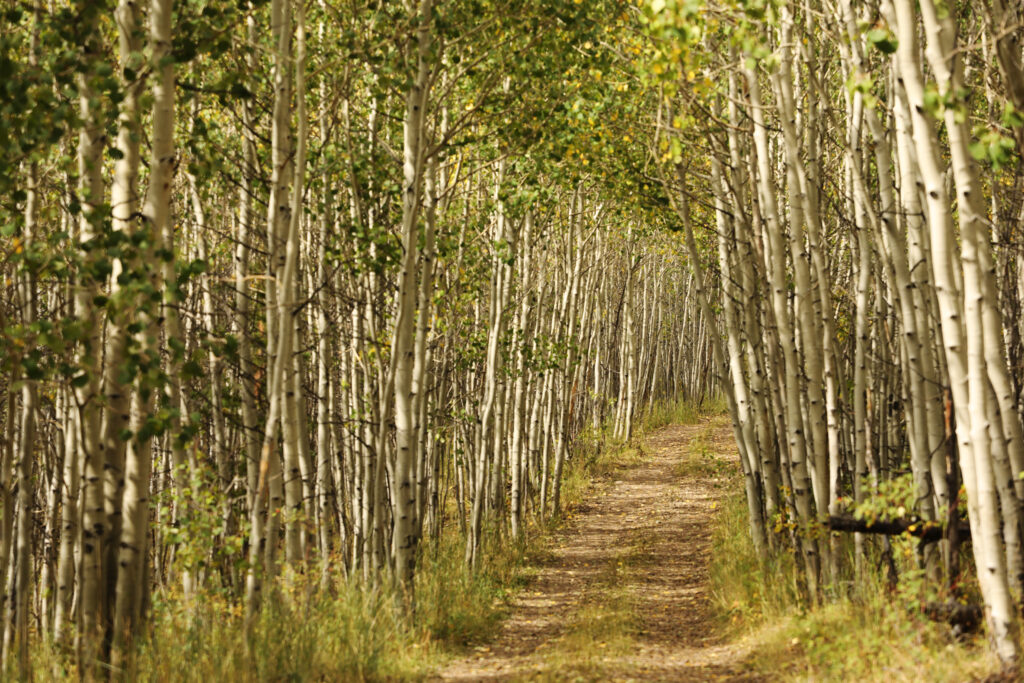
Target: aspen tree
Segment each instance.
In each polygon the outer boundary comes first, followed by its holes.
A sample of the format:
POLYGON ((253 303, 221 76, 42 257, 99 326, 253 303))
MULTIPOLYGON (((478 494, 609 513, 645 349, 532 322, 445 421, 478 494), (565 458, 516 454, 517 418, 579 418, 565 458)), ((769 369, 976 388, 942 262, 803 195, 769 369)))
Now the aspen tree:
MULTIPOLYGON (((37 413, 39 409, 39 395, 37 383, 27 376, 20 391, 21 401, 20 432, 18 436, 18 455, 15 467, 17 483, 17 518, 13 572, 7 583, 14 588, 7 594, 8 610, 14 618, 8 618, 3 634, 3 651, 5 658, 9 656, 15 640, 17 644, 18 671, 21 676, 29 676, 29 618, 31 587, 30 581, 33 550, 32 525, 32 481, 34 474, 34 451, 37 440, 37 413)), ((37 202, 38 166, 33 162, 28 174, 23 231, 24 248, 33 248, 35 239, 37 202)), ((19 284, 23 320, 25 324, 31 324, 37 318, 36 301, 38 296, 36 278, 32 272, 22 273, 19 284)))
MULTIPOLYGON (((562 417, 557 435, 555 465, 553 475, 553 512, 558 515, 561 511, 561 487, 567 447, 566 438, 569 431, 570 393, 574 384, 573 379, 576 367, 575 350, 575 339, 577 332, 578 302, 582 268, 588 239, 576 247, 572 260, 572 269, 570 278, 561 307, 561 317, 567 327, 563 337, 570 342, 561 376, 561 387, 560 398, 562 417)), ((572 228, 569 234, 570 254, 572 251, 573 242, 583 234, 584 211, 583 198, 578 188, 576 196, 579 203, 576 209, 576 216, 569 215, 568 224, 572 228)), ((630 422, 626 429, 625 438, 631 437, 634 408, 632 393, 636 386, 630 386, 627 401, 627 418, 630 422)), ((600 227, 601 207, 596 208, 595 223, 600 227)), ((631 336, 627 343, 633 344, 631 336)), ((507 303, 507 297, 502 303, 507 303)), ((635 350, 630 348, 631 353, 635 350)))
POLYGON ((419 224, 426 144, 425 136, 426 114, 431 78, 432 0, 420 0, 406 5, 406 10, 413 19, 416 34, 409 41, 407 59, 415 65, 415 75, 406 96, 406 107, 403 128, 402 245, 403 253, 397 298, 397 308, 392 355, 395 427, 396 431, 396 455, 392 493, 394 524, 392 553, 397 580, 411 596, 417 540, 415 461, 417 454, 415 402, 413 394, 413 373, 415 362, 415 329, 417 264, 419 260, 419 224))
MULTIPOLYGON (((507 221, 504 212, 504 203, 500 196, 502 184, 505 180, 505 161, 500 160, 495 179, 494 200, 498 206, 492 233, 493 253, 491 257, 491 268, 488 317, 488 334, 486 351, 483 404, 477 440, 473 495, 465 561, 471 568, 476 566, 480 547, 486 501, 488 492, 487 481, 489 472, 498 466, 500 456, 494 447, 495 435, 500 432, 495 419, 501 357, 499 346, 505 326, 505 309, 508 300, 509 284, 509 270, 502 266, 503 256, 498 249, 503 245, 511 246, 507 221)), ((492 475, 491 482, 498 478, 492 475)))
POLYGON ((789 197, 789 244, 796 288, 794 306, 795 317, 799 322, 800 346, 806 380, 808 410, 805 416, 811 434, 805 435, 808 450, 806 463, 810 473, 814 499, 818 517, 825 516, 829 504, 827 418, 823 384, 824 364, 820 341, 825 331, 819 325, 820 316, 816 316, 811 299, 815 295, 811 283, 809 259, 804 257, 804 243, 808 225, 816 220, 808 198, 813 194, 809 188, 806 169, 799 155, 800 144, 794 124, 797 113, 793 90, 793 77, 790 71, 789 46, 793 40, 793 18, 788 5, 782 8, 780 32, 781 53, 779 69, 771 71, 771 78, 776 94, 776 105, 779 109, 779 119, 784 135, 786 186, 789 197))
MULTIPOLYGON (((121 292, 122 273, 132 278, 138 267, 137 259, 129 258, 126 262, 115 258, 110 277, 110 299, 121 304, 108 314, 106 348, 103 361, 104 372, 102 383, 105 402, 101 427, 104 463, 104 507, 109 526, 101 544, 102 559, 106 584, 104 594, 111 598, 116 590, 118 543, 121 532, 121 503, 125 482, 124 477, 126 441, 123 436, 129 428, 131 391, 122 379, 125 369, 128 334, 127 330, 134 307, 130 290, 121 292)), ((138 56, 142 46, 139 8, 135 2, 120 1, 115 11, 115 20, 118 26, 118 48, 125 94, 119 108, 117 137, 114 144, 120 156, 115 162, 111 190, 111 215, 113 232, 129 242, 136 233, 135 225, 139 201, 137 186, 140 160, 141 127, 139 101, 145 82, 144 78, 131 75, 139 71, 138 56)), ((104 614, 110 610, 104 605, 104 614)))
MULTIPOLYGON (((257 486, 259 453, 256 398, 255 371, 253 363, 249 330, 249 301, 250 297, 249 276, 250 251, 249 242, 252 227, 254 192, 251 179, 255 172, 256 151, 253 130, 255 125, 252 103, 247 99, 242 105, 242 161, 237 228, 237 241, 233 255, 234 299, 233 331, 238 340, 238 380, 241 385, 242 422, 241 426, 245 457, 247 510, 253 509, 257 486)), ((247 42, 254 43, 256 34, 256 24, 251 9, 246 13, 245 34, 247 42)), ((246 57, 246 65, 250 70, 254 67, 251 50, 246 57)))
MULTIPOLYGON (((148 539, 149 495, 152 461, 150 428, 147 422, 153 404, 151 388, 142 386, 133 397, 131 424, 136 439, 129 444, 125 466, 125 485, 120 515, 122 522, 118 546, 117 573, 113 630, 116 648, 122 648, 131 641, 131 633, 140 621, 146 592, 146 573, 144 569, 148 539)), ((143 220, 153 239, 152 243, 157 250, 169 248, 166 238, 171 217, 171 193, 176 153, 174 141, 175 101, 175 73, 173 64, 167 58, 171 50, 173 1, 169 0, 152 0, 150 8, 150 40, 152 47, 152 59, 157 66, 153 83, 152 142, 149 184, 142 209, 143 220)), ((151 313, 140 335, 139 345, 151 355, 152 362, 156 362, 155 340, 157 332, 154 317, 151 313)), ((160 284, 154 273, 150 284, 155 288, 160 284)), ((166 268, 161 275, 166 286, 166 268)))
MULTIPOLYGON (((762 518, 760 496, 754 470, 751 464, 751 453, 741 446, 740 453, 741 464, 746 484, 749 521, 751 536, 757 554, 762 558, 766 557, 767 541, 764 522, 762 518)), ((673 203, 683 223, 686 245, 690 260, 694 270, 693 275, 697 298, 705 320, 714 320, 710 302, 710 296, 705 290, 705 277, 700 264, 700 259, 695 240, 688 200, 684 192, 673 203)), ((744 443, 740 417, 741 407, 737 397, 736 385, 726 392, 730 412, 732 416, 738 444, 744 443)), ((720 339, 714 338, 711 343, 715 359, 715 365, 719 372, 725 371, 727 363, 720 339)), ((686 185, 685 173, 680 168, 679 172, 682 186, 686 185)))
MULTIPOLYGON (((771 183, 772 176, 758 76, 753 69, 746 69, 756 152, 759 196, 766 223, 766 249, 770 255, 768 272, 772 291, 772 304, 787 377, 799 371, 792 333, 794 329, 785 296, 785 254, 776 198, 771 183)), ((796 500, 796 509, 801 525, 806 528, 813 516, 813 492, 806 462, 806 443, 800 410, 799 384, 794 381, 785 381, 785 410, 787 447, 792 483, 792 490, 796 500)), ((802 538, 800 544, 805 566, 809 593, 815 601, 818 593, 819 558, 816 542, 810 538, 802 538)))
MULTIPOLYGON (((332 526, 330 505, 332 494, 343 487, 334 488, 332 473, 332 455, 340 452, 332 447, 330 419, 332 410, 331 383, 329 363, 332 352, 328 315, 331 305, 328 288, 330 278, 327 268, 327 245, 333 221, 333 213, 326 197, 329 182, 326 168, 321 172, 322 198, 324 209, 318 221, 316 264, 316 286, 312 288, 317 294, 316 332, 317 336, 316 433, 317 460, 316 469, 316 521, 319 531, 318 539, 321 567, 321 589, 326 587, 330 577, 330 559, 332 526)), ((321 149, 326 148, 330 142, 330 136, 327 106, 326 77, 322 77, 319 88, 320 104, 318 115, 321 149)), ((320 42, 324 41, 325 27, 322 20, 318 29, 320 42)))
POLYGON ((71 398, 69 389, 63 388, 61 392, 63 412, 64 458, 61 480, 62 484, 61 499, 60 542, 55 579, 55 593, 53 623, 54 642, 65 643, 69 633, 69 622, 73 621, 69 616, 76 572, 75 549, 81 515, 80 485, 81 479, 81 462, 78 457, 77 440, 79 433, 78 412, 70 409, 71 398))
MULTIPOLYGON (((292 203, 295 198, 301 199, 301 181, 294 183, 300 189, 289 196, 284 178, 290 175, 288 155, 285 148, 289 131, 288 103, 290 95, 287 66, 291 55, 292 20, 290 0, 275 0, 272 7, 272 19, 276 42, 274 77, 275 81, 275 96, 273 130, 274 174, 271 183, 271 200, 268 207, 268 242, 283 237, 284 250, 282 267, 274 269, 277 286, 272 288, 268 280, 268 347, 272 328, 277 332, 273 355, 268 351, 268 359, 272 359, 267 385, 270 404, 264 430, 259 467, 259 479, 252 508, 250 554, 250 564, 246 586, 246 612, 250 623, 260 605, 262 584, 265 578, 272 578, 276 575, 275 560, 279 520, 278 513, 283 497, 282 462, 275 452, 280 428, 287 409, 285 397, 287 378, 286 368, 290 366, 294 327, 292 323, 294 304, 291 300, 298 259, 298 218, 300 214, 298 202, 292 203), (269 306, 272 290, 275 308, 269 306), (275 231, 284 227, 284 235, 275 231)), ((300 114, 297 161, 305 156, 304 119, 300 114)), ((297 79, 302 77, 303 60, 297 58, 297 79)), ((304 91, 299 94, 300 109, 304 114, 304 91)))
POLYGON ((528 456, 529 435, 524 444, 523 433, 527 420, 526 412, 527 374, 526 361, 529 305, 531 294, 531 267, 533 227, 533 213, 528 209, 524 218, 524 222, 521 252, 523 256, 521 260, 519 287, 519 303, 515 324, 516 334, 515 338, 516 352, 515 378, 512 403, 513 414, 512 437, 510 456, 510 529, 513 539, 518 539, 522 535, 523 507, 523 483, 528 456))
MULTIPOLYGON (((953 105, 945 107, 944 116, 956 189, 962 248, 964 313, 969 401, 971 450, 974 462, 980 535, 975 541, 976 562, 980 573, 989 575, 990 582, 985 594, 991 631, 999 656, 1006 662, 1015 661, 1020 655, 1016 640, 1017 625, 1007 582, 1006 562, 1001 549, 1003 538, 999 528, 994 463, 990 460, 991 422, 996 412, 991 399, 991 376, 1005 372, 1002 354, 1001 325, 994 309, 986 316, 986 292, 991 299, 991 287, 986 288, 983 268, 990 263, 987 230, 983 225, 984 215, 976 166, 968 151, 968 134, 953 105), (993 355, 995 361, 990 368, 988 362, 993 355)), ((952 55, 956 39, 956 29, 948 12, 941 14, 929 0, 921 7, 927 39, 925 53, 942 93, 954 94, 961 83, 961 62, 952 55)), ((1005 524, 1019 533, 1019 521, 1008 515, 1012 512, 1019 516, 1019 501, 1014 500, 1003 508, 1005 524)), ((897 6, 898 21, 905 22, 906 9, 901 1, 897 6)), ((1020 564, 1019 537, 1015 557, 1009 560, 1020 564)))
MULTIPOLYGON (((74 311, 83 322, 82 338, 75 359, 80 373, 72 382, 78 418, 79 434, 75 456, 83 467, 82 493, 83 517, 81 531, 81 558, 79 643, 80 661, 92 663, 104 628, 102 618, 104 602, 101 541, 108 530, 103 498, 103 455, 100 449, 100 402, 101 354, 100 316, 94 303, 99 293, 98 270, 100 255, 98 248, 105 190, 102 174, 101 154, 106 145, 101 102, 91 86, 87 74, 83 73, 78 79, 81 125, 78 144, 78 167, 81 216, 78 225, 78 242, 83 251, 81 267, 74 288, 74 311)), ((84 69, 86 73, 99 67, 102 47, 97 30, 99 8, 83 2, 82 17, 88 27, 88 42, 84 47, 84 69)))

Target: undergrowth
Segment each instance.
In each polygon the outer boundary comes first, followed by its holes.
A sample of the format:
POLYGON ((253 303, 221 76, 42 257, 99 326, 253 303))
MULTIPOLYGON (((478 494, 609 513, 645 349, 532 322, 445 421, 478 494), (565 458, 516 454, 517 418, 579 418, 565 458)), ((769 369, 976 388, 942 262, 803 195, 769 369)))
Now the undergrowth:
MULTIPOLYGON (((798 587, 798 574, 792 554, 783 550, 764 563, 760 562, 749 539, 746 503, 739 480, 735 482, 714 523, 710 587, 722 632, 744 641, 756 654, 745 663, 757 673, 785 680, 846 681, 966 681, 983 677, 999 669, 982 636, 955 638, 948 626, 928 620, 920 609, 928 591, 916 564, 911 541, 893 538, 893 560, 901 580, 893 588, 888 581, 888 565, 878 548, 872 548, 857 581, 846 576, 821 607, 807 608, 798 587)), ((845 566, 853 566, 849 540, 839 538, 837 550, 847 556, 845 566)))
POLYGON ((268 600, 251 634, 251 648, 247 647, 243 620, 238 606, 207 596, 187 609, 179 599, 155 606, 152 633, 137 657, 133 681, 344 681, 420 679, 442 664, 448 653, 491 637, 504 612, 510 594, 523 585, 524 544, 500 541, 497 534, 487 536, 480 570, 470 571, 464 561, 464 537, 451 532, 439 541, 424 545, 417 574, 415 616, 407 615, 396 592, 386 587, 368 587, 360 580, 338 578, 326 594, 306 583, 320 580, 316 575, 291 580, 276 599, 268 600))
POLYGON ((705 416, 724 414, 727 409, 724 397, 717 395, 699 402, 690 401, 670 402, 659 402, 653 405, 641 418, 639 432, 647 433, 655 429, 672 424, 692 425, 699 423, 705 416))
MULTIPOLYGON (((425 544, 417 576, 415 617, 408 616, 397 593, 386 586, 369 587, 361 581, 337 576, 324 591, 317 571, 279 581, 247 635, 243 611, 237 599, 206 591, 187 601, 177 594, 156 594, 147 631, 128 670, 117 672, 125 680, 146 682, 267 681, 347 681, 420 679, 443 662, 447 652, 490 635, 501 618, 508 594, 522 584, 523 544, 499 543, 493 539, 485 545, 481 570, 470 572, 463 561, 464 540, 454 532, 438 543, 425 544)), ((33 657, 35 680, 74 680, 80 675, 66 665, 68 658, 50 648, 37 648, 33 657)))
POLYGON ((726 420, 725 416, 717 415, 705 423, 702 429, 692 437, 687 445, 686 457, 678 461, 674 467, 674 473, 681 478, 709 479, 716 488, 730 478, 737 468, 736 463, 722 458, 715 450, 715 446, 712 442, 714 435, 720 428, 720 423, 726 420))
MULTIPOLYGON (((483 559, 477 571, 468 570, 463 559, 465 537, 450 527, 439 542, 424 541, 417 573, 415 615, 408 615, 398 594, 387 585, 369 587, 359 580, 336 575, 323 591, 317 570, 281 581, 265 596, 263 609, 247 632, 240 600, 225 593, 208 590, 186 601, 177 591, 155 592, 150 618, 129 668, 114 672, 114 678, 143 682, 268 681, 346 681, 422 679, 469 646, 492 638, 508 607, 510 596, 530 579, 528 560, 541 556, 552 533, 587 495, 591 481, 642 459, 642 435, 672 422, 694 423, 704 410, 699 406, 685 404, 656 406, 641 418, 629 444, 613 438, 608 428, 581 434, 567 460, 562 489, 563 510, 568 514, 527 522, 525 540, 511 543, 506 533, 486 533, 483 559)), ((562 652, 579 653, 605 650, 618 651, 629 642, 633 615, 633 598, 615 586, 623 581, 617 572, 629 571, 629 549, 606 578, 609 590, 581 606, 567 632, 562 652)), ((69 664, 74 659, 51 645, 40 643, 32 650, 32 678, 38 680, 77 680, 82 675, 69 664)), ((552 675, 558 677, 563 665, 553 661, 552 675)), ((3 680, 14 679, 15 673, 0 674, 3 680)))

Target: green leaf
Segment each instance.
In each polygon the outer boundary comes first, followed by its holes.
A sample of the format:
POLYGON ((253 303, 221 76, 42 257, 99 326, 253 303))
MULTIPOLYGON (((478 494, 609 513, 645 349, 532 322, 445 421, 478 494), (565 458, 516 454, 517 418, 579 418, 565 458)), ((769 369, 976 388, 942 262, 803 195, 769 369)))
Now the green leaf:
POLYGON ((182 366, 181 372, 184 379, 193 379, 201 377, 202 373, 202 369, 199 363, 194 360, 188 360, 182 366))
POLYGON ((865 37, 870 44, 884 54, 892 54, 898 49, 898 40, 887 28, 877 27, 868 31, 865 37))
POLYGON ((1024 114, 1016 109, 1011 103, 1007 103, 1002 114, 1002 124, 1008 128, 1015 128, 1024 126, 1024 114))
POLYGON ((980 162, 986 160, 987 156, 987 146, 979 141, 970 142, 969 149, 970 153, 975 160, 980 162))

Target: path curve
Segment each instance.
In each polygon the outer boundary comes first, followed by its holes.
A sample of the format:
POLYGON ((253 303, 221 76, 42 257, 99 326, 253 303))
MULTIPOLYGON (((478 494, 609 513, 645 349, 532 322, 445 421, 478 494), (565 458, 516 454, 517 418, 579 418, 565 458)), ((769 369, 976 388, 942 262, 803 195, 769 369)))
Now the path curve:
POLYGON ((478 647, 473 655, 450 663, 437 680, 450 681, 592 680, 679 681, 755 681, 763 679, 746 671, 743 663, 750 654, 742 645, 726 642, 714 632, 708 586, 711 522, 726 491, 720 474, 723 467, 735 466, 735 446, 728 421, 717 416, 693 425, 672 425, 656 431, 644 441, 644 458, 600 481, 552 542, 549 555, 537 566, 536 578, 513 601, 510 615, 493 644, 478 647), (599 619, 621 619, 624 613, 629 617, 627 642, 601 642, 599 619), (580 628, 590 639, 566 647, 580 628))

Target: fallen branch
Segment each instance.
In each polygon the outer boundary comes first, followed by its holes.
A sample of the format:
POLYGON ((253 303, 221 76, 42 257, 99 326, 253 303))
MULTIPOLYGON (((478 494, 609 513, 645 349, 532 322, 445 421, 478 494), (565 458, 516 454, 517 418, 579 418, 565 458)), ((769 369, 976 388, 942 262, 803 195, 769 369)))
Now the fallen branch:
MULTIPOLYGON (((879 520, 874 521, 862 519, 858 519, 851 515, 829 516, 825 526, 834 531, 869 533, 887 535, 898 535, 906 533, 918 538, 925 543, 935 542, 944 539, 945 529, 936 522, 926 522, 916 519, 901 519, 879 520)), ((970 528, 966 522, 960 522, 957 527, 958 536, 960 540, 970 539, 970 528)))

